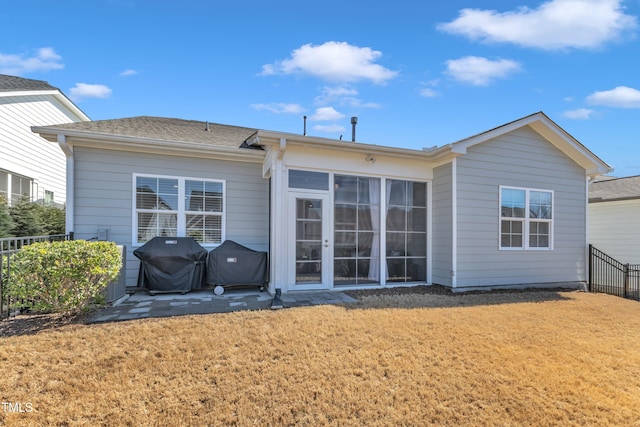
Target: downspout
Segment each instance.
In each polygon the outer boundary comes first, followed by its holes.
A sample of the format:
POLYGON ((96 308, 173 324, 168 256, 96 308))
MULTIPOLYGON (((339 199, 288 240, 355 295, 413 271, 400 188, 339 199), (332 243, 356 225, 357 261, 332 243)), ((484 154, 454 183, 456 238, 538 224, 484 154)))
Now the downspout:
POLYGON ((274 234, 273 238, 274 246, 274 266, 276 274, 274 275, 276 282, 273 287, 275 293, 278 295, 283 291, 288 291, 288 251, 287 247, 288 237, 287 231, 288 227, 285 201, 288 196, 288 191, 285 185, 286 179, 285 169, 283 160, 287 146, 287 138, 280 138, 276 157, 273 163, 273 171, 272 178, 275 173, 274 191, 272 195, 274 198, 274 223, 273 228, 274 234))
POLYGON ((426 250, 427 256, 427 270, 426 281, 428 285, 432 285, 433 259, 433 205, 432 207, 433 199, 432 195, 433 187, 433 172, 432 175, 432 179, 427 182, 427 246, 426 250))
POLYGON ((589 192, 591 183, 596 180, 596 176, 586 176, 586 186, 585 197, 586 201, 585 206, 585 266, 585 278, 587 290, 589 290, 590 278, 591 268, 590 270, 591 253, 589 239, 589 192))
POLYGON ((66 232, 73 240, 74 228, 74 199, 75 201, 74 192, 74 154, 73 147, 68 144, 66 140, 66 135, 59 134, 57 139, 59 145, 66 157, 66 205, 65 212, 66 210, 65 226, 66 232))
POLYGON ((283 232, 283 227, 286 228, 286 224, 283 226, 284 216, 284 209, 282 205, 284 199, 282 190, 283 182, 283 170, 282 161, 287 143, 286 139, 283 137, 277 145, 269 146, 269 150, 263 168, 263 174, 268 174, 269 178, 269 259, 270 277, 269 292, 273 295, 279 295, 282 290, 283 285, 286 285, 286 272, 284 265, 287 256, 282 254, 286 249, 286 237, 283 232))

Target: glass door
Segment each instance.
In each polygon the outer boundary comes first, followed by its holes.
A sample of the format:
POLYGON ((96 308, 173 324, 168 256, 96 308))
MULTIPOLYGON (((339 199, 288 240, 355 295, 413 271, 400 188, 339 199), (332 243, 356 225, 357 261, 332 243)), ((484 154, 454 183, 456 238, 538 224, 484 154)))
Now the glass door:
POLYGON ((330 287, 330 249, 329 211, 330 205, 329 196, 320 194, 290 193, 289 201, 292 214, 290 232, 290 240, 289 257, 291 261, 290 274, 290 282, 295 289, 326 289, 330 287))

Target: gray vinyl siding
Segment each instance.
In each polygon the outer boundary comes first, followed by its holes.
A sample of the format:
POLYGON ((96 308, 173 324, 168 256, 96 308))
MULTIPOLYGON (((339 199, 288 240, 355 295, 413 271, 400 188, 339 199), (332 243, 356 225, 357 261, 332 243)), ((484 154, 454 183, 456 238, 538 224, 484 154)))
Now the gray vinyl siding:
POLYGON ((226 239, 232 240, 256 250, 268 251, 269 215, 269 182, 261 176, 262 164, 146 154, 75 147, 75 234, 77 239, 89 239, 97 237, 98 228, 109 228, 109 240, 127 246, 127 286, 136 286, 139 262, 133 254, 132 233, 133 174, 142 174, 226 180, 226 239))
POLYGON ((471 147, 466 154, 458 159, 457 170, 457 287, 534 284, 585 281, 586 249, 586 188, 585 171, 569 158, 531 129, 526 127, 489 141, 471 147), (554 250, 499 250, 499 189, 501 185, 554 191, 553 223, 554 235, 554 250))
POLYGON ((452 257, 452 171, 451 163, 434 169, 433 189, 432 200, 432 271, 432 283, 441 285, 451 286, 452 257))

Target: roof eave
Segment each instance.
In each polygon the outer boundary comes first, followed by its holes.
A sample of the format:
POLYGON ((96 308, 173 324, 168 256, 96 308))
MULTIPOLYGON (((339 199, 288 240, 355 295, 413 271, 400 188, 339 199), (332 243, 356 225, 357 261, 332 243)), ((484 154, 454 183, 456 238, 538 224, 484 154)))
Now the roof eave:
POLYGON ((356 152, 369 153, 394 157, 405 158, 414 158, 419 157, 428 160, 438 161, 448 159, 455 157, 460 154, 453 153, 451 144, 431 150, 419 150, 376 145, 372 144, 353 142, 285 133, 271 131, 259 130, 247 139, 247 144, 252 145, 269 146, 273 148, 280 148, 282 139, 286 140, 286 145, 306 146, 316 148, 322 148, 334 150, 340 152, 356 152))
POLYGON ((591 198, 589 199, 589 203, 600 203, 611 202, 624 201, 639 200, 640 202, 640 195, 635 195, 637 196, 628 196, 624 197, 608 198, 597 197, 591 198))
POLYGON ((228 160, 251 162, 261 162, 265 155, 265 151, 216 146, 202 143, 175 141, 97 133, 93 132, 78 131, 35 126, 31 128, 32 132, 37 133, 46 140, 57 143, 59 136, 63 135, 69 145, 122 151, 177 155, 187 157, 212 158, 228 160))

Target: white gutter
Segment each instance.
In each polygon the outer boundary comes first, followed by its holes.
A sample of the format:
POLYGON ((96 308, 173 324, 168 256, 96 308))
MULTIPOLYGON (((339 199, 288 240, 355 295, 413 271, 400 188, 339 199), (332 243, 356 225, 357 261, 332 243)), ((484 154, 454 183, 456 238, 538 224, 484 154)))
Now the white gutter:
POLYGON ((66 234, 74 234, 74 176, 74 156, 73 147, 68 144, 66 140, 66 136, 62 134, 58 134, 57 140, 59 145, 66 157, 66 226, 65 224, 66 234))
POLYGON ((590 260, 591 254, 589 248, 590 241, 589 232, 589 203, 590 186, 595 180, 597 176, 589 176, 589 174, 586 178, 586 183, 585 198, 586 202, 585 207, 585 251, 584 249, 585 257, 585 279, 587 290, 589 290, 590 276, 590 260))

